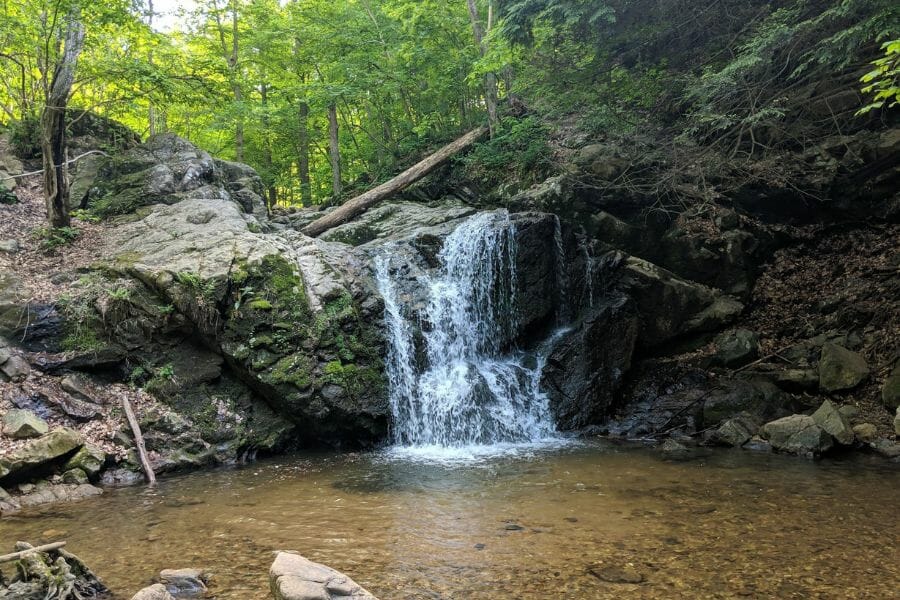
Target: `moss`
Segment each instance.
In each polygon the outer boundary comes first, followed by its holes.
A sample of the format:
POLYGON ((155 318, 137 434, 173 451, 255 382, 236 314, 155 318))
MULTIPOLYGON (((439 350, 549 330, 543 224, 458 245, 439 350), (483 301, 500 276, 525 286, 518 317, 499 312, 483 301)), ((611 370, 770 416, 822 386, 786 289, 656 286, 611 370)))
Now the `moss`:
POLYGON ((278 361, 270 370, 269 377, 273 383, 291 384, 300 389, 304 389, 309 388, 312 384, 312 368, 309 357, 299 353, 296 353, 285 357, 278 361))
POLYGON ((248 305, 249 309, 264 311, 269 311, 273 309, 273 305, 269 301, 265 299, 256 299, 251 301, 248 305))

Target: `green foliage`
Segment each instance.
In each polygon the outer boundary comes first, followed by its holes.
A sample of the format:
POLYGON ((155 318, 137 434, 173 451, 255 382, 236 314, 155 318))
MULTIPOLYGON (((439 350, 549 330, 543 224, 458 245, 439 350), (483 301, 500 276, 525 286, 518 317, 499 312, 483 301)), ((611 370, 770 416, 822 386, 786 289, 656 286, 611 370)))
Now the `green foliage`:
POLYGON ((548 170, 551 164, 551 151, 548 141, 548 130, 542 120, 532 115, 521 119, 508 118, 502 121, 500 130, 493 139, 477 145, 472 152, 460 159, 476 178, 490 179, 495 177, 498 172, 513 176, 517 178, 538 179, 548 170))
POLYGON ((872 101, 860 110, 858 114, 864 114, 874 109, 891 108, 900 105, 900 39, 896 39, 884 43, 882 47, 885 55, 871 63, 876 68, 862 77, 862 82, 868 84, 861 90, 865 93, 872 94, 872 101))
POLYGON ((59 228, 40 228, 35 231, 35 237, 41 240, 40 245, 46 251, 52 251, 62 246, 70 244, 80 235, 80 231, 76 228, 72 227, 63 227, 59 228))
POLYGON ((26 114, 19 120, 12 122, 9 127, 11 148, 17 156, 28 159, 38 158, 41 154, 40 125, 38 116, 33 114, 26 114))
POLYGON ((90 211, 82 209, 75 209, 70 212, 70 216, 75 219, 85 222, 92 223, 97 223, 101 221, 101 217, 97 215, 90 211))
POLYGON ((0 205, 10 205, 17 204, 19 201, 17 196, 10 190, 6 187, 3 181, 0 181, 0 205))

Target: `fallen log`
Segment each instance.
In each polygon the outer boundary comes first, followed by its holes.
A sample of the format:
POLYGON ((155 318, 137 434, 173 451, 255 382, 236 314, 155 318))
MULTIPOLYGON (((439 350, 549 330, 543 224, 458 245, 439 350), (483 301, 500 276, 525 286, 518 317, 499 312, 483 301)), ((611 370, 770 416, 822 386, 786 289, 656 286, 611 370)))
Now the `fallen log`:
POLYGON ((125 414, 133 433, 137 449, 142 466, 145 472, 148 484, 153 485, 156 483, 156 478, 148 457, 144 441, 139 424, 137 420, 130 402, 127 398, 123 396, 122 401, 125 414))
POLYGON ((468 148, 488 133, 488 127, 483 126, 470 132, 439 150, 392 179, 348 201, 335 210, 307 225, 302 231, 305 235, 316 237, 332 228, 347 222, 377 203, 401 191, 436 169, 458 153, 468 148))
POLYGON ((67 542, 65 541, 61 541, 30 548, 20 551, 4 555, 0 555, 0 564, 16 561, 32 553, 47 552, 57 550, 65 546, 67 542))

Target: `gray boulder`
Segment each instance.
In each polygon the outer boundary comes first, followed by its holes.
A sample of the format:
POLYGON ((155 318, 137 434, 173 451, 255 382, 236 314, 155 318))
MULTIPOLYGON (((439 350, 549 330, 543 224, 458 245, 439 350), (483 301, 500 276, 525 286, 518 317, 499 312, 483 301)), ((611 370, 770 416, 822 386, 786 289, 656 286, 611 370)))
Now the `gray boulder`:
POLYGON ((816 424, 828 433, 834 437, 837 442, 843 445, 850 445, 854 442, 855 436, 848 420, 831 401, 826 399, 819 408, 812 416, 816 424))
POLYGON ((738 447, 742 446, 750 440, 758 433, 760 426, 758 419, 751 415, 746 413, 726 420, 715 430, 711 433, 710 441, 717 444, 727 446, 738 447))
POLYGON ((25 380, 30 372, 31 368, 27 361, 19 355, 12 355, 0 367, 0 372, 13 382, 19 382, 25 380))
POLYGON ((374 596, 345 575, 326 566, 310 561, 298 554, 279 551, 269 571, 270 586, 275 600, 336 600, 340 598, 352 598, 358 600, 377 600, 374 596))
POLYGON ((76 469, 81 470, 90 477, 93 477, 99 473, 103 467, 106 460, 106 453, 101 449, 91 444, 86 444, 81 448, 63 465, 63 470, 76 469))
POLYGON ((790 392, 801 392, 815 389, 819 383, 819 376, 818 372, 812 369, 805 369, 796 368, 784 370, 777 375, 775 380, 778 386, 790 392))
POLYGON ((859 442, 867 444, 874 442, 877 438, 877 428, 872 423, 861 423, 852 427, 853 432, 859 442))
POLYGON ((3 434, 13 439, 24 439, 28 438, 39 437, 49 431, 49 426, 45 421, 29 410, 14 409, 9 411, 3 416, 2 421, 3 426, 2 430, 3 434))
POLYGON ((716 363, 729 367, 739 367, 755 359, 758 353, 759 337, 757 333, 744 329, 739 329, 721 334, 716 340, 716 352, 714 358, 716 363))
POLYGON ((865 360, 860 354, 833 343, 825 343, 822 347, 819 365, 819 385, 822 390, 829 393, 853 389, 868 377, 870 372, 865 360))
POLYGON ((159 575, 160 580, 169 592, 176 596, 199 596, 205 594, 207 590, 206 583, 207 577, 203 571, 199 569, 187 568, 181 569, 166 569, 161 571, 159 575))
POLYGON ((791 415, 765 424, 762 429, 762 436, 768 440, 774 449, 794 454, 805 455, 818 455, 830 449, 833 445, 833 437, 818 426, 812 416, 800 415, 791 415))

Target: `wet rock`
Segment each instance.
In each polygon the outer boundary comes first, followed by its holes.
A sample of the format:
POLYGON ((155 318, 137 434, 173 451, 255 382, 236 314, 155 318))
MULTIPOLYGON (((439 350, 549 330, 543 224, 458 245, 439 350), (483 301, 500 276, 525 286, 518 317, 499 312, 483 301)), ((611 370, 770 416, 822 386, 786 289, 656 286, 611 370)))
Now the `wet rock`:
POLYGON ((819 408, 812 416, 818 426, 835 438, 837 442, 843 445, 851 445, 855 439, 854 434, 849 422, 844 415, 840 413, 836 406, 829 400, 825 400, 819 408))
POLYGON ((173 596, 168 591, 164 585, 160 584, 155 584, 141 590, 134 595, 131 600, 175 600, 173 596))
POLYGON ((862 443, 873 443, 877 438, 877 429, 872 423, 861 423, 852 427, 852 430, 857 440, 862 443))
POLYGON ((184 569, 166 569, 160 572, 159 577, 161 582, 171 594, 177 597, 184 596, 198 596, 204 594, 207 590, 206 584, 207 578, 204 572, 199 569, 186 568, 184 569))
POLYGON ((726 420, 714 431, 710 437, 710 441, 714 443, 727 446, 738 447, 742 446, 750 440, 759 431, 760 423, 756 418, 746 413, 726 420))
POLYGON ((755 435, 742 446, 745 450, 760 452, 772 452, 772 445, 763 438, 758 435, 755 435))
POLYGON ((744 329, 739 329, 721 334, 716 340, 716 352, 713 360, 718 364, 728 367, 740 367, 755 359, 758 353, 759 337, 755 332, 744 329))
POLYGON ((626 564, 621 566, 609 565, 596 565, 589 567, 589 572, 596 577, 609 583, 622 584, 638 584, 643 582, 645 578, 643 574, 634 566, 630 564, 626 564))
POLYGON ((2 430, 3 434, 13 439, 22 439, 38 437, 45 434, 49 431, 49 427, 46 422, 31 411, 18 409, 14 409, 7 412, 2 419, 2 430))
POLYGON ((868 377, 870 371, 864 358, 859 354, 833 343, 825 343, 822 347, 819 365, 819 385, 822 390, 829 393, 853 389, 868 377))
POLYGON ((762 420, 778 415, 784 400, 776 387, 768 382, 733 379, 722 379, 711 383, 708 387, 700 388, 703 394, 698 424, 703 428, 715 427, 724 420, 740 414, 751 415, 762 420))
POLYGON ((897 364, 886 379, 882 389, 882 400, 886 407, 892 410, 900 408, 900 364, 897 364))
POLYGON ((777 385, 783 389, 790 392, 801 392, 815 389, 819 383, 819 375, 817 371, 813 369, 788 369, 779 373, 776 378, 777 385))
POLYGON ((790 453, 804 455, 817 455, 829 450, 833 444, 832 436, 819 427, 812 417, 804 415, 792 415, 765 424, 762 429, 762 436, 777 450, 790 453))
POLYGON ((59 502, 70 502, 104 494, 103 490, 88 483, 56 484, 42 483, 29 493, 20 496, 16 499, 23 508, 59 502))
POLYGON ((297 554, 279 551, 269 571, 269 578, 272 591, 276 600, 329 600, 348 597, 359 600, 377 600, 374 596, 343 574, 328 567, 311 561, 297 554))
POLYGON ((12 355, 0 367, 0 372, 7 377, 10 381, 17 382, 23 381, 31 371, 31 367, 25 359, 17 355, 12 355))
POLYGON ((18 477, 30 471, 44 466, 52 462, 71 454, 81 446, 83 442, 80 434, 72 429, 57 429, 31 441, 25 446, 0 460, 0 480, 12 476, 18 477))
POLYGON ((0 487, 0 516, 20 510, 21 507, 17 500, 10 495, 7 491, 0 487))
POLYGON ((872 449, 878 454, 886 458, 892 459, 900 457, 900 444, 894 442, 885 438, 880 438, 871 444, 872 449))
POLYGON ((133 485, 142 481, 144 477, 143 474, 131 469, 123 468, 108 469, 102 473, 100 481, 105 486, 126 486, 133 485))

